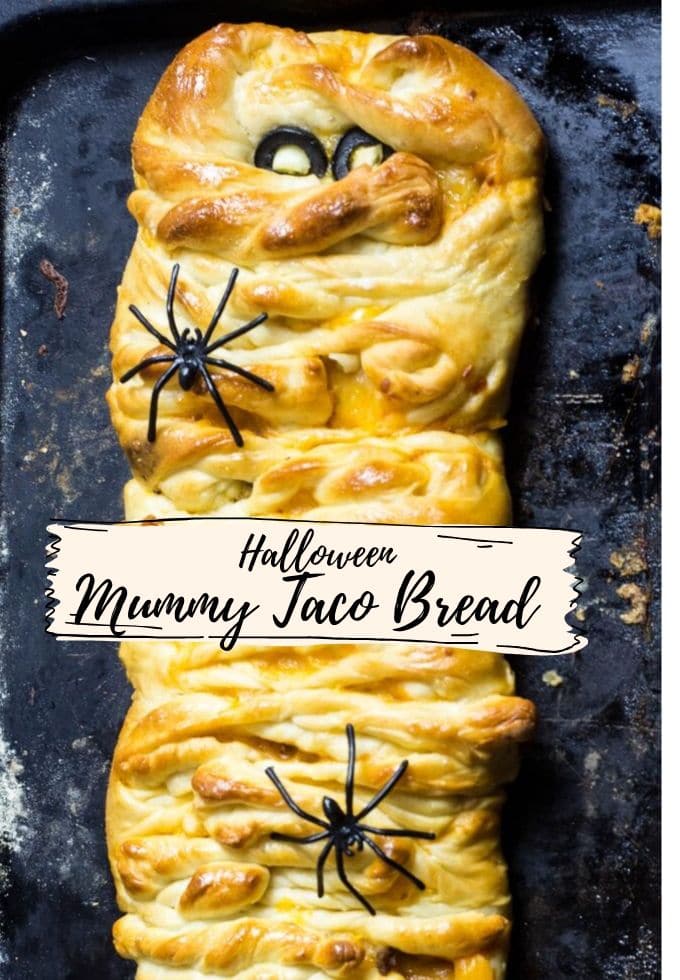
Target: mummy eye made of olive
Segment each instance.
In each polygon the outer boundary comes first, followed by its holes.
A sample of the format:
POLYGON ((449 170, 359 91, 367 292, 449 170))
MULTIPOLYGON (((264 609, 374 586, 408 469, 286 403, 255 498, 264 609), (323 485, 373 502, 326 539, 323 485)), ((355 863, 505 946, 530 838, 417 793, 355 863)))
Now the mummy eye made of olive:
POLYGON ((393 149, 358 127, 354 127, 345 133, 339 141, 334 152, 331 165, 333 175, 336 180, 342 179, 352 170, 361 165, 377 166, 393 153, 393 149))
POLYGON ((313 133, 295 126, 280 126, 266 133, 259 142, 254 155, 254 163, 256 167, 271 170, 277 173, 296 176, 306 176, 312 173, 321 178, 326 173, 328 166, 328 159, 321 143, 313 133))

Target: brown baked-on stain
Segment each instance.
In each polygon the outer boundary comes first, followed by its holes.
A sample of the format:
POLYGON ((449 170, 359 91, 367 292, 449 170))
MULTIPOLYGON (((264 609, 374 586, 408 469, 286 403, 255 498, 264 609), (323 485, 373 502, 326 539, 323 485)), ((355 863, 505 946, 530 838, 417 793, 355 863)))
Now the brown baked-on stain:
POLYGON ((397 973, 406 980, 454 980, 455 974, 455 965, 452 961, 440 958, 421 955, 406 954, 392 947, 383 947, 376 955, 376 966, 381 976, 386 976, 391 973, 397 973))
POLYGON ((134 439, 127 444, 124 448, 132 470, 144 480, 150 480, 156 468, 156 456, 153 443, 149 443, 146 439, 134 439))
POLYGON ((425 231, 441 221, 441 197, 431 194, 415 193, 408 198, 405 216, 405 222, 408 227, 418 230, 425 231))
POLYGON ((69 283, 65 276, 56 269, 52 263, 47 258, 43 258, 40 263, 40 271, 45 278, 55 286, 55 293, 53 305, 54 312, 60 321, 64 318, 68 301, 69 289, 69 283))

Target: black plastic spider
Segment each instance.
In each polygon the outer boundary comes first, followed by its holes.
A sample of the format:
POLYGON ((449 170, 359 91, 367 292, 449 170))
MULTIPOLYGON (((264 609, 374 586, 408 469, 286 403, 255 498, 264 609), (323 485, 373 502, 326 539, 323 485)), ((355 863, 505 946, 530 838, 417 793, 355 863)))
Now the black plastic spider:
POLYGON ((239 270, 234 268, 229 279, 227 286, 204 335, 198 327, 193 334, 188 327, 180 334, 175 320, 174 309, 175 292, 180 268, 179 264, 174 264, 167 294, 167 316, 173 340, 162 335, 134 304, 128 308, 144 327, 162 344, 170 349, 173 353, 150 356, 122 375, 120 382, 125 383, 138 373, 150 365, 171 362, 169 367, 154 384, 151 397, 147 437, 149 442, 154 442, 156 437, 157 411, 160 392, 175 373, 179 372, 179 384, 184 391, 189 391, 200 375, 227 424, 237 446, 244 446, 242 437, 205 365, 217 366, 238 374, 267 391, 274 392, 274 386, 268 381, 233 363, 209 356, 215 349, 255 328, 267 318, 267 313, 262 313, 244 325, 211 342, 211 338, 233 290, 239 270))
POLYGON ((409 870, 390 857, 379 845, 369 838, 368 834, 390 837, 403 837, 433 840, 436 834, 405 829, 382 829, 367 825, 361 822, 391 791, 407 770, 408 760, 403 761, 385 784, 357 815, 353 811, 354 782, 356 753, 354 728, 350 723, 346 728, 349 749, 349 753, 345 792, 345 810, 332 798, 323 796, 322 807, 326 820, 321 819, 303 810, 292 798, 276 774, 274 768, 270 766, 265 771, 290 809, 301 818, 324 828, 321 832, 304 837, 299 837, 273 832, 270 837, 276 840, 304 844, 327 841, 320 853, 316 868, 318 897, 324 897, 324 867, 331 850, 335 850, 337 874, 341 882, 361 903, 371 915, 376 915, 375 909, 347 878, 344 862, 344 856, 352 857, 357 851, 362 851, 365 844, 386 863, 407 878, 421 890, 425 890, 425 884, 409 870))

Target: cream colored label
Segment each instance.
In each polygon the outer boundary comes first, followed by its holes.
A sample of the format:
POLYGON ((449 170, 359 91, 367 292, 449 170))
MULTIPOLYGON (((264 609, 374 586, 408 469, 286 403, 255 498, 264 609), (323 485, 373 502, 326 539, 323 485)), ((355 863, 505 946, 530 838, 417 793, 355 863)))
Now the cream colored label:
POLYGON ((120 640, 127 638, 191 640, 213 640, 228 650, 237 640, 268 644, 364 641, 389 641, 448 645, 527 654, 557 654, 581 650, 588 641, 564 620, 578 599, 574 558, 581 536, 573 531, 462 526, 421 527, 257 519, 193 519, 119 524, 53 524, 47 529, 54 539, 48 549, 47 631, 64 639, 120 640))

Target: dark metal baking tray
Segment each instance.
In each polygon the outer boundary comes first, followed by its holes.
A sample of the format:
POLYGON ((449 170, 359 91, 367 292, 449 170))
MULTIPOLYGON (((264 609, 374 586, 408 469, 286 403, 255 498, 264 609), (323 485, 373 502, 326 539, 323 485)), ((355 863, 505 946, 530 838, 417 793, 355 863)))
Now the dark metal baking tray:
MULTIPOLYGON (((579 528, 585 535, 578 566, 586 581, 582 604, 591 646, 579 657, 515 660, 520 691, 537 702, 541 721, 507 808, 506 849, 511 862, 516 914, 510 980, 656 978, 659 974, 658 931, 658 364, 659 248, 632 219, 639 203, 659 204, 659 13, 655 3, 587 3, 450 5, 442 9, 353 3, 325 0, 315 3, 252 3, 247 17, 311 28, 339 26, 400 32, 433 30, 470 46, 515 83, 539 117, 548 137, 548 252, 537 282, 536 322, 526 333, 506 442, 517 524, 579 528), (623 547, 632 547, 647 568, 624 580, 609 559, 623 547), (626 581, 649 607, 640 624, 620 620, 632 603, 616 591, 626 581), (564 680, 554 688, 541 679, 553 667, 564 680)), ((0 11, 0 63, 5 68, 2 144, 2 384, 4 544, 2 715, 11 764, 0 776, 0 786, 23 785, 23 812, 14 831, 9 809, 0 815, 0 838, 4 844, 1 976, 17 980, 119 980, 134 973, 112 950, 109 930, 116 914, 104 848, 103 803, 109 760, 130 693, 112 645, 61 644, 43 634, 43 549, 49 519, 119 519, 126 470, 103 403, 108 380, 107 336, 119 279, 134 233, 124 202, 130 189, 129 141, 137 118, 162 69, 183 42, 219 20, 238 19, 239 6, 227 2, 3 0, 0 11), (44 256, 68 276, 71 288, 66 318, 59 323, 52 310, 52 289, 38 271, 44 256)))

